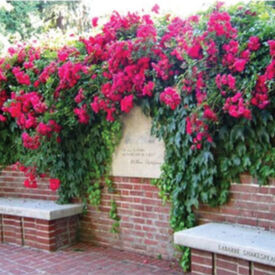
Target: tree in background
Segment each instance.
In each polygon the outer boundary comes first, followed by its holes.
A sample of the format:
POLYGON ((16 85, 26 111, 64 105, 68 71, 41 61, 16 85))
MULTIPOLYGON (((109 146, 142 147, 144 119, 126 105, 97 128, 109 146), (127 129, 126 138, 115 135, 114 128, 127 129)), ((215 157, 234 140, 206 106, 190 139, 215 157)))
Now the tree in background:
MULTIPOLYGON (((0 32, 2 36, 1 38, 5 37, 7 41, 12 42, 19 40, 26 40, 34 36, 48 31, 52 29, 61 31, 63 34, 69 31, 73 31, 79 34, 88 30, 90 24, 89 19, 89 8, 82 0, 72 1, 50 1, 46 0, 42 1, 14 1, 4 0, 0 5, 0 32)), ((3 42, 0 48, 4 47, 3 42)))
POLYGON ((43 1, 37 3, 39 17, 43 23, 43 30, 46 31, 51 28, 59 28, 64 34, 68 29, 75 28, 78 33, 84 32, 88 30, 90 26, 89 15, 89 7, 80 0, 75 1, 43 1))

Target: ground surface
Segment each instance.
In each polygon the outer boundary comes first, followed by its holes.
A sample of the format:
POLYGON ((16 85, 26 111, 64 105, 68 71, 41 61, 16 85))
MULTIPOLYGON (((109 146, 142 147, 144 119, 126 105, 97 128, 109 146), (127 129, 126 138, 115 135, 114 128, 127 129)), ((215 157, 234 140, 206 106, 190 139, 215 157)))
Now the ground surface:
POLYGON ((11 275, 19 274, 38 275, 42 274, 45 275, 102 275, 149 275, 153 274, 162 275, 178 275, 183 274, 177 263, 157 259, 137 254, 110 248, 97 247, 84 244, 79 244, 69 248, 55 252, 50 253, 33 249, 4 244, 0 244, 0 274, 11 275))

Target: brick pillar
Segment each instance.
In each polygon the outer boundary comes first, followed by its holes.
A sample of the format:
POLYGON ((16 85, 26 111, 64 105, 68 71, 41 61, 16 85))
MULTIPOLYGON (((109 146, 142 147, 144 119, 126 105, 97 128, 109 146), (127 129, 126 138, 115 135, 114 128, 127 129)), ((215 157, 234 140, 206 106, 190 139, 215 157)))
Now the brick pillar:
POLYGON ((8 215, 3 215, 2 218, 3 241, 4 242, 11 243, 19 245, 23 245, 22 227, 21 218, 21 217, 14 216, 8 215))
POLYGON ((243 275, 251 275, 250 270, 251 265, 250 262, 246 261, 247 260, 237 259, 238 264, 237 271, 238 273, 236 274, 243 275))
POLYGON ((57 249, 56 242, 56 228, 55 221, 51 221, 45 220, 37 219, 35 220, 36 228, 36 240, 35 247, 41 249, 52 251, 57 249))
POLYGON ((191 249, 191 267, 192 275, 212 275, 213 273, 213 255, 212 253, 194 249, 191 249))
POLYGON ((216 254, 215 257, 214 266, 215 264, 215 274, 228 275, 235 275, 239 273, 237 273, 238 267, 238 263, 236 258, 234 258, 218 254, 216 254))
POLYGON ((34 218, 30 218, 24 217, 23 220, 22 224, 23 228, 23 233, 24 245, 31 247, 35 247, 36 243, 36 223, 34 218))

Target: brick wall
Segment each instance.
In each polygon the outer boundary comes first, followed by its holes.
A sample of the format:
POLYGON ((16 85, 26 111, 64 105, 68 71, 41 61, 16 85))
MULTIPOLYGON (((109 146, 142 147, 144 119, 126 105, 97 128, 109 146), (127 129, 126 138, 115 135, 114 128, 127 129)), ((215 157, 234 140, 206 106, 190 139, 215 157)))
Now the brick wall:
POLYGON ((112 179, 116 190, 116 194, 111 194, 107 192, 106 187, 103 191, 102 204, 97 210, 95 207, 88 207, 88 213, 82 218, 81 225, 81 239, 95 244, 133 251, 148 255, 157 256, 161 255, 164 258, 169 259, 174 257, 175 252, 173 245, 172 231, 169 224, 169 215, 170 209, 169 205, 163 206, 161 200, 158 196, 158 189, 150 184, 150 180, 146 179, 130 178, 122 178, 116 177, 112 179), (120 224, 120 230, 119 234, 115 235, 110 232, 111 227, 113 220, 109 218, 110 204, 112 197, 116 200, 118 210, 118 214, 121 219, 120 224))
POLYGON ((12 168, 8 167, 0 173, 0 196, 9 197, 18 197, 38 199, 51 200, 57 200, 58 198, 57 192, 49 189, 49 180, 46 178, 38 180, 38 188, 28 188, 24 187, 23 183, 25 179, 25 177, 23 173, 19 171, 14 171, 12 168))
POLYGON ((267 230, 275 231, 275 179, 271 179, 269 185, 265 186, 259 186, 256 180, 247 174, 241 175, 241 183, 232 184, 230 192, 230 197, 228 203, 220 207, 214 208, 205 205, 201 205, 199 209, 195 211, 198 220, 200 224, 211 222, 224 222, 241 224, 261 227, 267 230))
POLYGON ((32 247, 40 249, 52 251, 57 249, 63 247, 73 244, 76 240, 76 232, 78 228, 79 220, 78 216, 73 216, 65 218, 50 221, 38 219, 22 217, 19 217, 11 215, 0 215, 0 241, 6 243, 10 243, 32 247))
MULTIPOLYGON (((150 184, 150 179, 113 177, 116 194, 108 193, 105 187, 103 191, 102 202, 101 206, 97 209, 89 205, 86 215, 81 218, 80 240, 87 242, 141 253, 154 256, 160 255, 164 258, 169 259, 174 257, 175 251, 173 245, 172 231, 169 224, 170 205, 163 206, 158 194, 158 189, 150 184), (109 216, 112 197, 116 200, 118 208, 118 214, 121 219, 120 224, 120 230, 119 234, 114 234, 110 232, 113 221, 109 216)), ((210 222, 223 222, 236 223, 262 227, 268 230, 275 230, 275 179, 270 180, 270 185, 261 187, 257 183, 255 179, 248 175, 241 175, 241 183, 237 184, 232 184, 229 201, 226 205, 216 208, 212 208, 203 204, 195 211, 199 224, 210 222)), ((43 179, 38 185, 38 189, 28 189, 23 186, 24 177, 22 173, 7 168, 0 176, 0 196, 8 196, 32 198, 56 200, 58 195, 49 189, 47 180, 43 179)), ((255 264, 255 272, 260 268, 255 264)))

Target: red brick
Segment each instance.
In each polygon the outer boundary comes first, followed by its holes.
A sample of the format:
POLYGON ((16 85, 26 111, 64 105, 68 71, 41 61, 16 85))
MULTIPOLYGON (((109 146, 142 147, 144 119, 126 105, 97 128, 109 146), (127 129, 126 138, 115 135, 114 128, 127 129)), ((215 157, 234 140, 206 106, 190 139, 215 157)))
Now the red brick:
POLYGON ((155 240, 153 240, 145 239, 144 242, 146 245, 151 245, 155 246, 159 243, 155 240))
POLYGON ((218 258, 219 255, 217 255, 216 262, 216 267, 219 268, 226 269, 236 273, 237 271, 237 263, 235 259, 235 262, 230 262, 230 258, 229 261, 223 260, 218 258))
POLYGON ((242 213, 243 212, 242 209, 238 209, 230 207, 225 207, 227 206, 223 207, 221 211, 223 215, 224 214, 228 214, 237 216, 238 215, 242 213))
POLYGON ((269 190, 269 194, 274 195, 275 195, 275 187, 271 187, 269 190))
POLYGON ((238 267, 238 274, 241 275, 250 275, 250 271, 249 267, 238 267))
POLYGON ((130 182, 133 183, 143 183, 143 179, 141 178, 130 178, 130 182))
POLYGON ((236 275, 236 272, 232 271, 234 272, 227 270, 225 270, 221 268, 216 268, 216 274, 223 275, 236 275))
POLYGON ((209 252, 196 249, 191 249, 192 255, 196 255, 202 257, 208 258, 212 260, 212 253, 209 252))
POLYGON ((252 194, 248 193, 232 192, 234 198, 240 200, 247 201, 251 201, 251 198, 252 194))
POLYGON ((212 259, 206 258, 202 256, 196 255, 193 254, 195 253, 192 253, 191 258, 191 263, 194 264, 199 264, 208 266, 212 266, 212 259))
POLYGON ((144 191, 140 190, 142 191, 133 190, 130 190, 130 192, 127 190, 131 196, 144 196, 144 191))
POLYGON ((48 225, 44 225, 36 224, 35 227, 37 230, 44 231, 51 231, 55 229, 55 224, 48 225))
POLYGON ((271 203, 273 202, 274 197, 275 196, 269 195, 253 194, 252 196, 253 202, 254 200, 258 202, 271 203))
POLYGON ((250 218, 252 219, 248 218, 242 217, 237 219, 237 223, 245 225, 256 226, 257 226, 257 220, 254 218, 250 218))
POLYGON ((213 273, 213 268, 208 266, 193 264, 192 263, 191 270, 192 274, 201 274, 199 273, 206 275, 212 275, 213 273))

